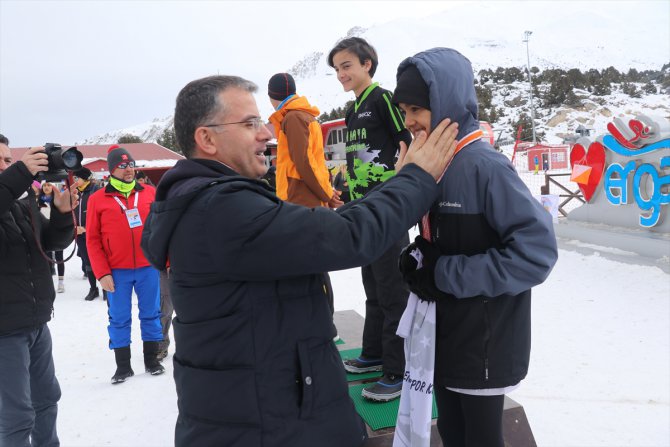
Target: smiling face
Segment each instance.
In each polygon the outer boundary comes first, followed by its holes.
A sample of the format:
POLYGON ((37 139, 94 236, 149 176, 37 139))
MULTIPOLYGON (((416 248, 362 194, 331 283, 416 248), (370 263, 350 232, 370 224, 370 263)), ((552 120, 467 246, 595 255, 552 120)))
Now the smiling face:
POLYGON ((250 92, 237 88, 230 88, 219 93, 219 104, 225 104, 225 111, 217 114, 211 122, 216 123, 230 123, 216 127, 199 127, 208 133, 208 140, 212 142, 214 150, 213 158, 227 165, 241 175, 251 178, 259 178, 267 172, 265 161, 266 143, 273 137, 266 126, 256 124, 260 116, 254 97, 250 92))
POLYGON ((337 73, 337 77, 343 86, 344 91, 353 91, 357 97, 373 82, 369 73, 372 63, 368 58, 362 65, 357 55, 347 50, 343 50, 333 55, 333 67, 337 73))
POLYGON ((127 164, 127 167, 124 169, 118 167, 113 170, 112 175, 113 176, 127 183, 132 182, 135 178, 135 168, 127 164))
POLYGON ((404 112, 405 118, 404 122, 406 127, 412 134, 416 138, 418 132, 423 130, 429 136, 432 129, 431 128, 431 112, 429 109, 409 104, 401 103, 397 106, 404 112))

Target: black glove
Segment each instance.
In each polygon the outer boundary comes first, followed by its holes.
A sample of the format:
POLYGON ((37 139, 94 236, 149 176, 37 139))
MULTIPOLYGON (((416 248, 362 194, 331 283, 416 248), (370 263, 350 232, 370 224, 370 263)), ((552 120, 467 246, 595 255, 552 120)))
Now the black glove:
POLYGON ((414 293, 421 299, 425 301, 435 301, 440 298, 444 298, 449 295, 436 288, 434 272, 437 261, 441 255, 440 251, 437 247, 420 236, 417 236, 414 243, 407 246, 401 253, 399 260, 399 268, 410 290, 414 293), (423 254, 422 267, 417 269, 417 262, 409 253, 415 249, 417 249, 423 254))
POLYGON ((416 243, 412 242, 401 251, 398 261, 398 266, 403 278, 408 274, 416 270, 418 264, 416 260, 410 253, 416 249, 416 243))

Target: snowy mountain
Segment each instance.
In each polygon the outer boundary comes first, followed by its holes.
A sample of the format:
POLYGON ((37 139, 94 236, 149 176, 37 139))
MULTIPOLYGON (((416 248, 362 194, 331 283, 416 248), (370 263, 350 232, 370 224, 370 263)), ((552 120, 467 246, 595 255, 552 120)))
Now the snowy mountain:
MULTIPOLYGON (((658 70, 670 60, 670 45, 656 36, 667 36, 667 25, 662 17, 640 15, 640 4, 617 3, 616 8, 604 8, 596 13, 593 8, 582 9, 580 3, 546 2, 527 2, 524 12, 512 11, 504 2, 490 2, 473 9, 473 4, 459 4, 444 12, 419 19, 405 18, 367 28, 354 27, 341 37, 362 36, 376 47, 381 62, 374 78, 385 88, 394 89, 396 67, 405 57, 434 46, 447 46, 457 49, 472 61, 475 73, 487 68, 517 67, 525 71, 527 60, 541 70, 554 68, 587 70, 593 68, 601 70, 611 66, 624 73, 633 68, 639 71, 658 70), (534 30, 527 45, 523 42, 524 30, 534 30)), ((559 143, 580 124, 594 129, 596 134, 604 133, 606 123, 616 116, 646 113, 670 117, 670 99, 668 94, 645 94, 640 98, 632 98, 622 93, 620 86, 613 86, 613 94, 594 98, 586 92, 576 92, 584 99, 581 107, 536 108, 537 129, 545 132, 547 142, 559 143)), ((323 113, 339 107, 352 98, 351 92, 343 92, 326 60, 329 48, 306 48, 306 56, 284 68, 296 77, 299 94, 305 94, 323 113)), ((504 108, 504 115, 492 124, 501 138, 512 138, 512 124, 520 113, 530 114, 528 95, 528 83, 524 81, 502 86, 492 85, 494 106, 504 108)), ((84 139, 80 143, 113 143, 123 134, 137 135, 145 141, 155 141, 163 130, 172 124, 172 117, 164 118, 84 139)), ((261 113, 268 118, 272 111, 265 96, 266 79, 253 79, 259 86, 258 102, 261 113)))

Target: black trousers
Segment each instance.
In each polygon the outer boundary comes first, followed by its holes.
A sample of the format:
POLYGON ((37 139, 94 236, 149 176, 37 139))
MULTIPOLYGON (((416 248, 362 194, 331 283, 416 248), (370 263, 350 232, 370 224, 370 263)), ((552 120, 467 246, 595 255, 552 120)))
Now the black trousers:
POLYGON ((82 262, 82 269, 86 275, 89 282, 90 289, 92 290, 97 287, 96 283, 96 279, 91 266, 90 261, 87 250, 85 233, 77 236, 77 255, 81 258, 82 262))
POLYGON ((437 425, 444 447, 503 447, 502 422, 504 395, 488 396, 476 396, 457 393, 442 387, 435 386, 434 391, 435 398, 439 415, 437 425))
POLYGON ((409 294, 398 267, 398 260, 401 250, 409 244, 409 238, 406 234, 374 262, 361 268, 362 278, 366 296, 366 316, 364 326, 362 356, 368 358, 382 358, 384 373, 402 376, 405 370, 404 347, 403 339, 395 334, 401 317, 406 307, 409 294))
MULTIPOLYGON (((49 252, 48 255, 51 259, 60 262, 56 264, 55 263, 58 275, 59 276, 64 276, 65 266, 63 262, 64 258, 63 252, 62 250, 60 251, 49 252)), ((53 270, 52 273, 53 275, 53 270)))
POLYGON ((169 330, 171 326, 174 309, 169 289, 169 270, 163 270, 159 272, 160 296, 160 306, 161 318, 160 316, 163 338, 163 349, 167 349, 170 344, 169 330))

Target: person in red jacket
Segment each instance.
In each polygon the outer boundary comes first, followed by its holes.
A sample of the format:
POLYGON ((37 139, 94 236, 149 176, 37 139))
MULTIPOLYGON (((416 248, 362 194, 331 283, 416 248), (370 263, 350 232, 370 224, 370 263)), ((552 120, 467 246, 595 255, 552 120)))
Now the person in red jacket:
POLYGON ((155 189, 149 185, 143 185, 135 181, 135 161, 126 149, 115 145, 109 149, 107 158, 110 180, 106 188, 99 190, 90 197, 88 204, 86 242, 93 272, 104 290, 108 291, 108 304, 110 349, 114 349, 117 368, 112 380, 113 384, 121 383, 134 374, 130 362, 132 289, 138 296, 139 317, 144 351, 144 360, 146 371, 153 375, 162 374, 164 370, 157 357, 160 343, 163 339, 160 318, 160 301, 159 272, 148 263, 140 247, 143 226, 148 216, 151 203, 155 200, 155 189))

